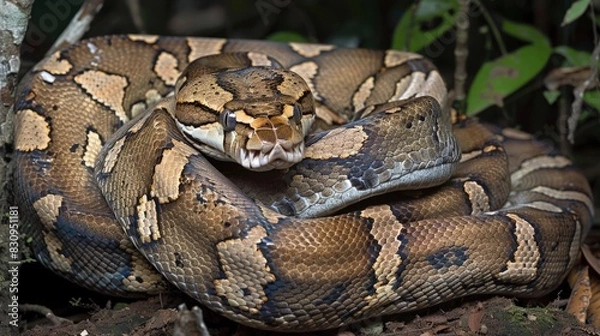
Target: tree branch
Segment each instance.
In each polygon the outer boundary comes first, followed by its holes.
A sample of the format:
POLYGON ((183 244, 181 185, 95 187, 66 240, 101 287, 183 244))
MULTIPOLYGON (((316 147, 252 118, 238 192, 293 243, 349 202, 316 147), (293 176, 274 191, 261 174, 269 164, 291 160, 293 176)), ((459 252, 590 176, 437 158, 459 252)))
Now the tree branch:
POLYGON ((103 6, 104 0, 86 0, 69 24, 45 55, 48 55, 58 50, 73 44, 81 39, 81 38, 89 28, 92 21, 95 16, 103 6))

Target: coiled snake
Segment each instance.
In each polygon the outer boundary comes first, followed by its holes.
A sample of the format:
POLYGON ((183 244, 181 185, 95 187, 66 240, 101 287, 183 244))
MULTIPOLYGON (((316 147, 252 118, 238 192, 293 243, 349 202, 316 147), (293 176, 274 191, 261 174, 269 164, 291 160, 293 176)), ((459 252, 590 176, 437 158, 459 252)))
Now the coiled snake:
POLYGON ((578 258, 579 248, 592 220, 593 207, 588 183, 569 161, 520 131, 489 129, 472 120, 457 122, 452 130, 443 81, 435 68, 421 56, 403 52, 337 48, 326 45, 235 40, 146 36, 112 36, 88 39, 48 57, 33 69, 20 88, 15 117, 16 200, 24 213, 35 254, 42 264, 75 283, 99 291, 123 296, 164 291, 167 280, 214 311, 243 324, 263 329, 308 330, 332 328, 377 315, 411 311, 470 294, 493 293, 526 296, 540 295, 555 288, 578 258), (222 164, 226 179, 197 149, 221 160, 235 161, 257 172, 250 174, 236 165, 222 164), (308 138, 304 152, 303 132, 309 130, 316 118, 320 130, 351 119, 355 121, 308 138), (338 215, 330 215, 354 202, 360 202, 338 215), (415 191, 386 193, 397 188, 415 191))

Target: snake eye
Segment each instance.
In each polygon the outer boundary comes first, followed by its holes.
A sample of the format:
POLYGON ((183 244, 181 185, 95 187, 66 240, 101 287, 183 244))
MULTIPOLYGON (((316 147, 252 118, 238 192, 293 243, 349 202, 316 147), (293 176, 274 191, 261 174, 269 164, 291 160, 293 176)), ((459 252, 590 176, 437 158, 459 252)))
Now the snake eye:
POLYGON ((234 112, 228 109, 226 109, 221 112, 220 117, 220 122, 223 127, 224 131, 228 132, 233 130, 235 128, 236 124, 236 117, 234 112))
POLYGON ((301 120, 302 116, 302 112, 299 105, 298 104, 294 104, 293 117, 296 122, 298 122, 301 120))

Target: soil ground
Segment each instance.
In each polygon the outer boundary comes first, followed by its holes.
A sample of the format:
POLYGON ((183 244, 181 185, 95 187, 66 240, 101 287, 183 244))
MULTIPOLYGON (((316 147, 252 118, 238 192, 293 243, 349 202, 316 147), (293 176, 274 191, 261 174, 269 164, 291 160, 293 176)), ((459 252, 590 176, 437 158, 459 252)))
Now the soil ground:
MULTIPOLYGON (((184 302, 189 307, 197 304, 191 299, 178 293, 138 300, 127 300, 104 296, 82 289, 54 275, 34 262, 23 267, 23 279, 32 279, 21 284, 22 292, 27 294, 22 303, 39 305, 51 309, 55 315, 71 321, 57 325, 34 311, 24 314, 21 323, 21 334, 26 336, 45 335, 173 335, 179 315, 177 307, 184 302), (44 279, 43 286, 39 285, 39 279, 44 279)), ((599 335, 600 331, 588 325, 583 325, 556 306, 561 302, 559 295, 569 290, 565 288, 558 290, 540 301, 533 302, 517 301, 506 298, 494 297, 465 299, 411 314, 387 317, 382 321, 369 321, 357 324, 341 330, 333 330, 316 333, 305 333, 299 335, 338 335, 342 336, 361 335, 543 335, 599 335)), ((285 335, 281 333, 269 333, 240 326, 203 308, 204 320, 211 335, 285 335)), ((193 331, 187 330, 182 335, 192 335, 193 331)))

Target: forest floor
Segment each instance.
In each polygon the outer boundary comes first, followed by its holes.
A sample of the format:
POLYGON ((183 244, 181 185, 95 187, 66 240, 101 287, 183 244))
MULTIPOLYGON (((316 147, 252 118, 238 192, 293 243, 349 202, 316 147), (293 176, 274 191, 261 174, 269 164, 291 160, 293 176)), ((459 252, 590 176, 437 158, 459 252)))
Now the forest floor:
MULTIPOLYGON (((180 294, 171 294, 134 301, 106 297, 81 289, 57 277, 35 264, 23 268, 26 276, 28 272, 37 272, 37 276, 27 277, 34 279, 45 279, 43 288, 39 288, 35 283, 22 284, 24 292, 29 293, 21 302, 49 308, 55 315, 66 319, 60 324, 33 312, 25 313, 21 322, 21 335, 29 336, 42 335, 130 335, 203 335, 195 330, 196 320, 189 324, 181 322, 191 315, 179 313, 177 307, 184 303, 189 307, 195 305, 195 301, 180 294)), ((303 333, 294 335, 350 336, 383 335, 524 335, 599 335, 600 331, 588 325, 581 324, 559 307, 566 302, 558 297, 569 289, 565 288, 552 293, 541 301, 519 301, 498 297, 488 297, 465 299, 415 313, 388 317, 383 320, 358 323, 347 328, 314 333, 303 333)), ((269 333, 240 326, 203 308, 203 317, 211 336, 224 335, 286 335, 282 333, 269 333)))

